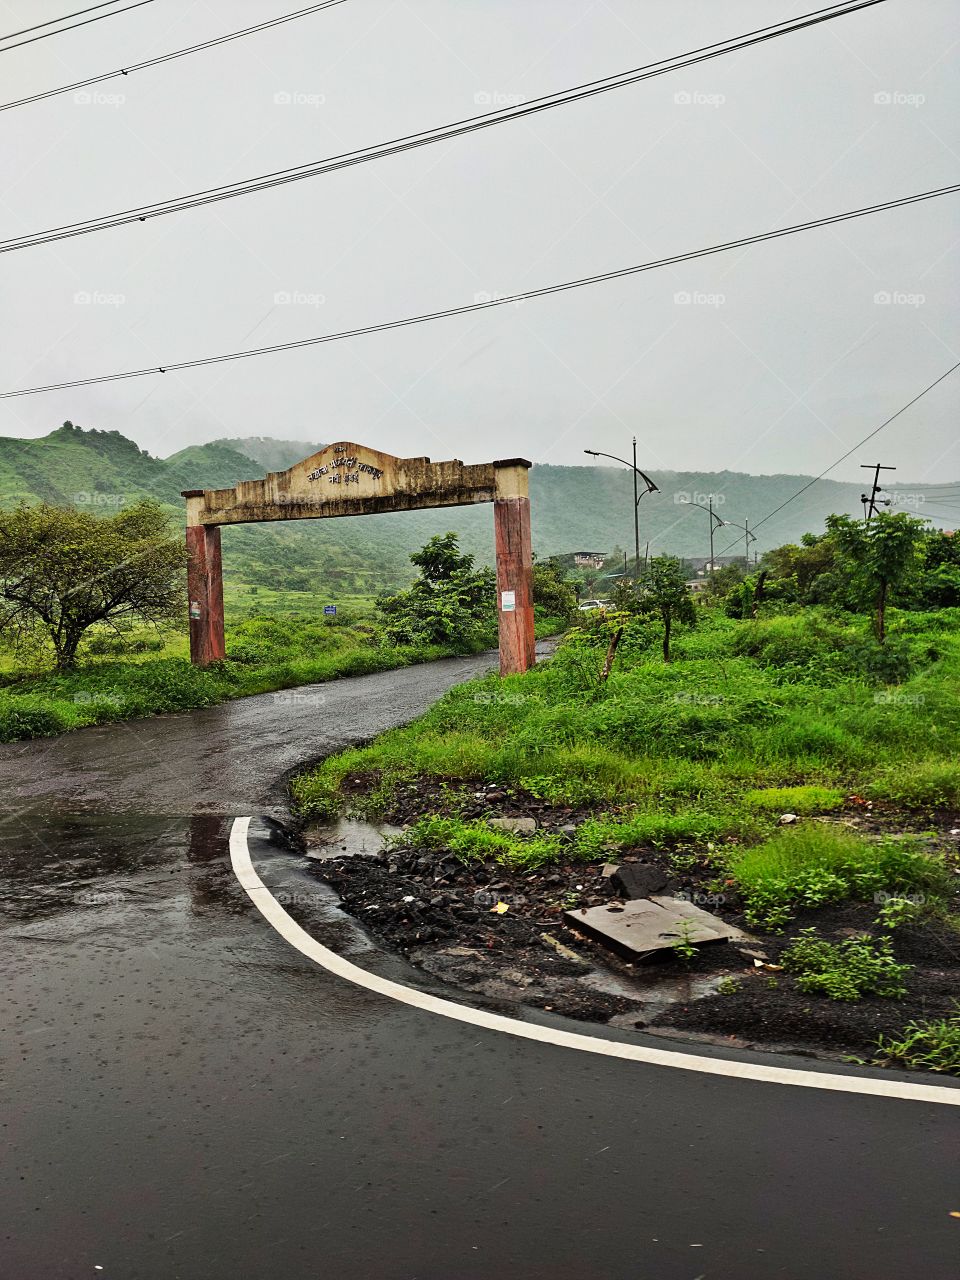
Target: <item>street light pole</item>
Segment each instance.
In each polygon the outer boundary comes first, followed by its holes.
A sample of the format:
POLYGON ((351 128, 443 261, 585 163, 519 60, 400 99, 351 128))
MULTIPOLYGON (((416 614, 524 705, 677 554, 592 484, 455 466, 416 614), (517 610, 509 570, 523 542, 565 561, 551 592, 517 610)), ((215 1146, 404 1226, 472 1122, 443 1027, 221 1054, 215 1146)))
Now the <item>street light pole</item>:
POLYGON ((594 457, 601 457, 610 458, 632 469, 633 475, 635 549, 635 573, 639 572, 639 548, 640 544, 639 533, 639 502, 646 493, 659 492, 659 488, 636 464, 636 437, 633 437, 632 443, 633 449, 633 464, 618 456, 585 448, 584 453, 594 457), (638 478, 642 480, 646 486, 642 491, 638 491, 638 478))
POLYGON ((634 507, 635 545, 635 577, 639 572, 639 519, 638 508, 639 504, 638 487, 638 476, 636 458, 636 437, 634 436, 632 441, 633 455, 633 485, 634 507))
POLYGON ((708 500, 709 504, 708 510, 710 517, 710 567, 709 574, 711 582, 713 582, 715 573, 714 558, 714 525, 713 498, 711 493, 708 500))
POLYGON ((709 569, 711 582, 714 577, 714 537, 715 529, 729 523, 721 519, 713 510, 713 496, 709 495, 709 506, 687 499, 681 499, 681 505, 693 505, 708 512, 710 519, 710 550, 709 569))

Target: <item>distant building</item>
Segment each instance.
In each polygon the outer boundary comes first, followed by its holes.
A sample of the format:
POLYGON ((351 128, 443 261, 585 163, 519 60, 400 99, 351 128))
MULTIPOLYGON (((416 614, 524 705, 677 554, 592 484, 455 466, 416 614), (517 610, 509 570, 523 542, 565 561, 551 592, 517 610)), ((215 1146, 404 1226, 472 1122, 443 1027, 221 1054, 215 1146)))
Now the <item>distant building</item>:
POLYGON ((606 553, 591 551, 578 551, 573 553, 573 562, 576 567, 586 567, 593 568, 598 570, 602 568, 607 557, 606 553))
MULTIPOLYGON (((701 574, 709 572, 710 568, 710 557, 698 557, 684 556, 684 562, 694 573, 701 574)), ((737 556, 715 556, 713 563, 714 570, 732 564, 745 564, 745 559, 743 555, 737 556)))

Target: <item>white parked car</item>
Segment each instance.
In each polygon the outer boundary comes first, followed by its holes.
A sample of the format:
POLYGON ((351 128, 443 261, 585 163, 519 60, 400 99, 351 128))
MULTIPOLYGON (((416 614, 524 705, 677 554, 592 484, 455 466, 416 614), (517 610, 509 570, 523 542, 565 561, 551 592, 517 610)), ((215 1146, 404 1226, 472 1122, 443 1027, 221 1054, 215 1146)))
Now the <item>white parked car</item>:
POLYGON ((580 611, 588 611, 598 609, 603 609, 604 605, 598 600, 588 600, 580 603, 578 607, 580 611))

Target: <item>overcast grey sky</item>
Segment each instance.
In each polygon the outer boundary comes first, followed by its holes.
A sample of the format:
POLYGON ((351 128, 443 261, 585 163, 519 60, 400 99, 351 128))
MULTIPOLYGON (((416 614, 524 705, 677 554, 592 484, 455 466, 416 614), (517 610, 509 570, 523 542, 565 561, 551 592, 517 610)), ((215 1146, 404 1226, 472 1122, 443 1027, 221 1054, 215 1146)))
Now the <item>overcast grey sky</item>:
MULTIPOLYGON (((0 384, 9 389, 295 339, 589 274, 955 182, 959 176, 958 9, 953 0, 888 0, 874 8, 697 67, 392 159, 166 218, 4 255, 0 261, 5 323, 0 384)), ((354 439, 396 454, 477 460, 521 454, 541 463, 583 463, 585 446, 624 455, 635 432, 642 467, 816 473, 960 358, 960 321, 956 306, 960 195, 546 299, 322 347, 130 382, 0 402, 0 435, 42 436, 66 420, 120 431, 160 456, 221 435, 262 434, 313 440, 354 439)), ((297 164, 487 110, 487 103, 535 97, 815 9, 808 0, 351 0, 345 4, 208 52, 96 86, 89 102, 67 95, 0 114, 5 181, 0 203, 0 237, 9 237, 297 164)), ((132 12, 0 56, 3 101, 121 66, 302 7, 304 0, 158 0, 132 12)), ((960 371, 832 475, 852 480, 862 460, 896 463, 900 482, 960 478, 960 371)), ((0 0, 4 33, 86 6, 69 0, 0 0)))

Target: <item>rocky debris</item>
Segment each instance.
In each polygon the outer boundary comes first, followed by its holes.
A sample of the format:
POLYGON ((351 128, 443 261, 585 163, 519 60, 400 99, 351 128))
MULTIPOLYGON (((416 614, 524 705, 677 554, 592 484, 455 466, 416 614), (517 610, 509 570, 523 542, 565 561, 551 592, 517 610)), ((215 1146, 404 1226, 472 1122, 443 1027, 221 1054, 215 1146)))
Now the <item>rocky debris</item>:
POLYGON ((799 822, 799 815, 792 813, 785 813, 779 816, 777 825, 780 826, 792 825, 799 822))
POLYGON ((669 877, 662 869, 651 863, 637 862, 625 862, 614 871, 610 878, 612 887, 628 899, 643 899, 661 891, 667 887, 669 877))

